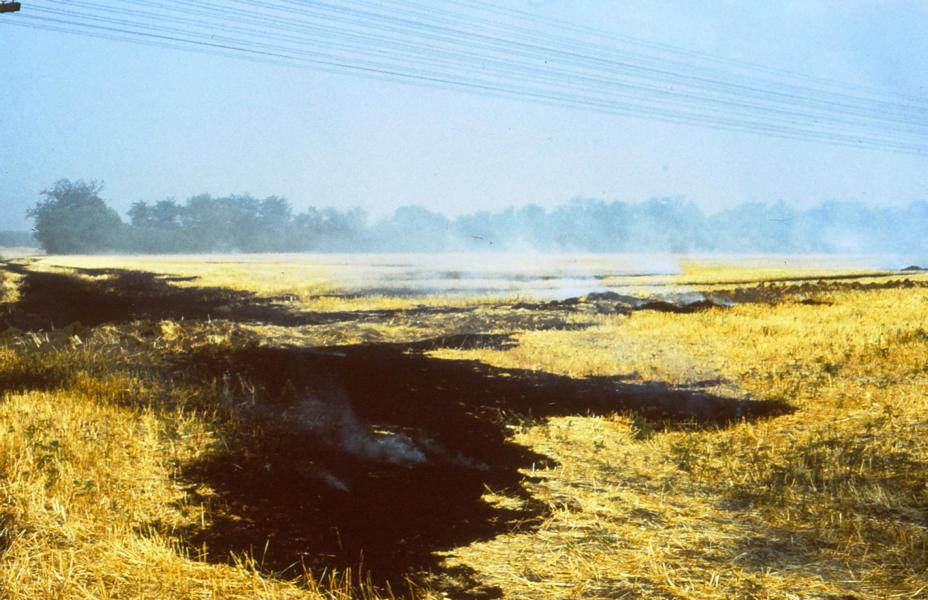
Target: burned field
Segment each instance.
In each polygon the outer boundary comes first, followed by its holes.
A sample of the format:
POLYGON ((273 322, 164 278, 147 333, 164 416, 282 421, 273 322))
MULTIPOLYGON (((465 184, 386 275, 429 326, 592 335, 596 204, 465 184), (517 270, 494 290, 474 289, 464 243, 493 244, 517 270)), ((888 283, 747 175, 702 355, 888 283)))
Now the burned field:
POLYGON ((562 299, 390 296, 381 293, 303 293, 216 284, 204 275, 99 265, 55 267, 37 260, 6 262, 0 382, 6 404, 2 501, 4 583, 11 597, 108 595, 194 597, 207 591, 226 597, 454 596, 459 597, 786 597, 879 597, 885 591, 914 593, 926 584, 924 409, 928 339, 920 318, 928 302, 928 280, 918 271, 751 278, 750 271, 684 286, 663 280, 648 292, 598 291, 562 299), (141 425, 146 435, 118 433, 141 425), (101 443, 110 454, 93 455, 101 443))

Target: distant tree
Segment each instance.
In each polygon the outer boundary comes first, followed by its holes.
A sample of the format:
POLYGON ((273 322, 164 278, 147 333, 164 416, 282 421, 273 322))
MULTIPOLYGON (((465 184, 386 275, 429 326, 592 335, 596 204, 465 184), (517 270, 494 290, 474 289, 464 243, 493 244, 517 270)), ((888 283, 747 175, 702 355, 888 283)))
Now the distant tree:
POLYGON ((173 198, 158 201, 150 210, 150 218, 153 226, 164 229, 171 230, 179 228, 183 214, 184 208, 178 204, 173 198))
POLYGON ((277 196, 270 196, 260 201, 258 208, 258 218, 263 228, 274 229, 285 227, 289 222, 292 216, 292 209, 289 203, 285 198, 277 196))
POLYGON ((485 249, 492 243, 497 243, 501 236, 496 224, 497 216, 486 210, 459 216, 454 220, 451 230, 454 235, 454 242, 461 245, 466 249, 485 249))
POLYGON ((190 244, 183 234, 181 224, 184 210, 183 206, 178 205, 174 199, 166 199, 151 205, 144 202, 137 202, 132 205, 128 212, 131 222, 131 234, 129 238, 132 251, 149 252, 180 252, 190 250, 190 244))
POLYGON ((185 205, 181 223, 185 239, 185 244, 189 244, 190 250, 206 252, 217 249, 224 244, 228 234, 227 220, 216 200, 208 194, 201 194, 187 199, 185 205))
POLYGON ((143 201, 138 201, 132 204, 128 212, 131 226, 140 228, 145 227, 149 227, 151 224, 151 210, 147 203, 143 201))
POLYGON ((392 216, 382 220, 376 226, 376 236, 378 240, 379 249, 387 251, 425 252, 432 251, 442 251, 447 249, 450 223, 446 217, 439 213, 430 211, 418 205, 410 205, 397 208, 392 216))
POLYGON ((277 196, 270 196, 260 201, 257 213, 257 230, 254 241, 257 251, 274 251, 293 250, 292 227, 292 209, 289 203, 285 198, 277 196))
POLYGON ((221 252, 240 251, 251 252, 260 250, 259 201, 248 195, 237 195, 215 198, 207 194, 202 194, 188 199, 178 218, 185 240, 191 250, 206 252, 221 252))
POLYGON ((592 251, 603 252, 619 250, 617 246, 624 239, 625 225, 624 216, 621 211, 621 205, 617 203, 610 205, 601 200, 593 198, 575 198, 568 203, 557 208, 550 215, 556 234, 555 240, 562 249, 577 251, 592 251))
POLYGON ((57 181, 53 188, 41 192, 43 199, 27 212, 27 216, 34 220, 34 234, 40 245, 46 252, 54 254, 68 254, 121 249, 121 235, 125 226, 117 213, 100 198, 99 194, 103 184, 93 181, 88 182, 64 180, 57 181))
POLYGON ((344 211, 329 207, 320 209, 309 207, 292 220, 292 233, 294 241, 294 248, 301 250, 308 250, 324 252, 345 252, 374 250, 369 239, 370 231, 366 225, 367 215, 363 210, 357 208, 344 211))

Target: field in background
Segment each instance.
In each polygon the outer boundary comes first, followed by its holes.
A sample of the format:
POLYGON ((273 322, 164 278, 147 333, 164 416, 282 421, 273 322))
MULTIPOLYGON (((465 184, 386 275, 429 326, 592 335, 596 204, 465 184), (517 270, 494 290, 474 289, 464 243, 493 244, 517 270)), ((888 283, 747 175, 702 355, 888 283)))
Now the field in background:
POLYGON ((487 256, 463 256, 33 257, 4 262, 3 318, 0 322, 0 587, 8 597, 279 597, 420 596, 554 598, 872 598, 928 596, 928 418, 928 273, 885 271, 869 260, 814 257, 487 256))
POLYGON ((522 296, 560 299, 608 290, 635 292, 641 294, 656 293, 668 285, 677 288, 792 278, 894 272, 885 266, 889 261, 879 257, 820 255, 705 255, 641 254, 521 254, 473 253, 469 254, 306 254, 248 255, 55 256, 38 258, 36 266, 93 269, 127 268, 195 278, 190 285, 222 285, 268 294, 294 294, 306 302, 321 294, 411 296, 457 296, 508 297, 522 296))

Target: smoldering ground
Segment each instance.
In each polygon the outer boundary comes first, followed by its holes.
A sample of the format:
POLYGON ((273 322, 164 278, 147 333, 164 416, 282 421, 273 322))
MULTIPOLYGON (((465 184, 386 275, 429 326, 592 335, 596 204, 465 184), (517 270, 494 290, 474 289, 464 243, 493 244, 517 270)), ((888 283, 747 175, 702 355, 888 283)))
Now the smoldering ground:
MULTIPOLYGON (((458 452, 454 455, 423 431, 410 428, 405 431, 398 430, 363 422, 353 410, 347 393, 333 381, 323 384, 315 383, 285 416, 294 429, 304 431, 331 448, 352 457, 375 464, 385 464, 411 468, 415 466, 429 464, 449 465, 485 471, 489 468, 486 464, 458 452)), ((317 475, 337 489, 348 492, 350 486, 329 471, 321 470, 316 474, 311 466, 305 470, 309 476, 317 475)))
POLYGON ((300 560, 312 566, 356 566, 361 557, 376 577, 393 578, 438 569, 438 552, 519 528, 533 528, 548 510, 531 502, 524 486, 532 467, 551 466, 551 459, 510 441, 510 427, 551 417, 629 411, 668 426, 718 426, 734 420, 779 414, 788 409, 782 404, 724 397, 652 383, 637 385, 610 376, 580 380, 538 372, 496 368, 469 361, 435 359, 424 353, 431 349, 466 344, 491 347, 507 343, 506 336, 470 334, 407 344, 369 344, 328 348, 251 348, 226 354, 197 357, 190 367, 218 378, 230 373, 253 383, 255 394, 240 398, 242 425, 234 438, 224 441, 222 450, 187 470, 186 478, 215 491, 221 517, 191 537, 207 545, 216 558, 248 548, 264 549, 265 566, 282 569, 300 560), (490 489, 524 501, 518 509, 492 506, 482 499, 490 489))
POLYGON ((352 409, 344 392, 331 384, 327 389, 310 392, 296 406, 293 413, 295 427, 314 434, 348 454, 375 463, 386 463, 403 466, 427 463, 427 458, 423 451, 405 433, 376 430, 361 423, 352 409))

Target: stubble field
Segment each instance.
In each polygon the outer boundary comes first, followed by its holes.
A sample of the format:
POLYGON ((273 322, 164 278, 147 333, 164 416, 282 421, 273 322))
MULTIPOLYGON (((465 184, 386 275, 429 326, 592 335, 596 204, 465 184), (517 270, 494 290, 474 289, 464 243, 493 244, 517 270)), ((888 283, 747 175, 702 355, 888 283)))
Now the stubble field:
POLYGON ((584 257, 332 256, 22 257, 3 261, 0 380, 0 587, 7 598, 205 598, 434 597, 491 598, 916 598, 928 595, 928 272, 875 270, 863 263, 820 257, 584 257))

